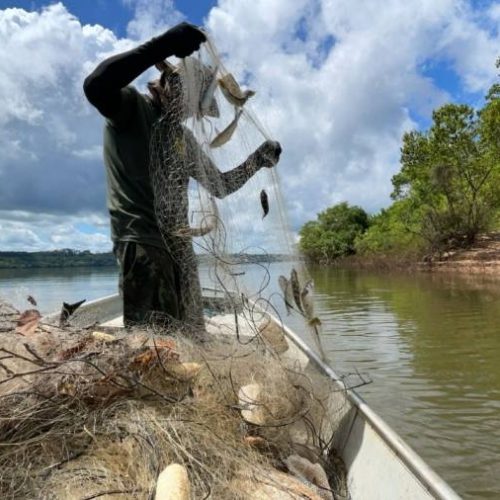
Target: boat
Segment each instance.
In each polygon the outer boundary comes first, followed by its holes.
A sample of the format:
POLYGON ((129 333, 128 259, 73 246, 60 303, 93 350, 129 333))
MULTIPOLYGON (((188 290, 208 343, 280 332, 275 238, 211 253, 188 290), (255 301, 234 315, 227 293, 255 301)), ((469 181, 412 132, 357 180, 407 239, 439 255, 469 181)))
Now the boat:
MULTIPOLYGON (((347 387, 341 378, 332 368, 325 364, 309 345, 296 333, 286 326, 280 323, 288 345, 286 356, 303 369, 311 367, 326 377, 336 390, 331 391, 331 406, 342 411, 331 411, 332 423, 336 428, 332 446, 345 465, 348 498, 355 500, 432 499, 454 500, 461 498, 380 416, 376 414, 356 391, 347 387)), ((118 327, 122 326, 121 303, 119 295, 112 295, 86 303, 81 307, 79 315, 88 324, 98 324, 109 327, 118 327)), ((224 299, 214 291, 204 292, 204 306, 218 312, 219 316, 213 316, 210 320, 211 325, 217 327, 217 322, 234 321, 234 311, 226 311, 224 316, 224 299)), ((44 321, 50 322, 57 320, 59 312, 44 317, 44 321)), ((277 318, 271 316, 274 321, 278 323, 277 318)))

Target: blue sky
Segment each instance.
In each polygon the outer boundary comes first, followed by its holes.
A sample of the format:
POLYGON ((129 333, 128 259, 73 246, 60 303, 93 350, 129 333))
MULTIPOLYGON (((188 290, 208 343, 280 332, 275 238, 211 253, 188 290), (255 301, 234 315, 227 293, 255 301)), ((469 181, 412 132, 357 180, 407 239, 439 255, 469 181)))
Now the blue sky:
MULTIPOLYGON (((126 36, 126 27, 133 15, 133 4, 119 0, 67 0, 63 2, 69 11, 74 15, 84 24, 99 24, 107 27, 113 30, 118 36, 122 37, 126 36)), ((175 3, 176 8, 192 23, 202 25, 205 18, 209 11, 217 2, 213 0, 189 0, 175 3)), ((54 1, 32 0, 8 1, 2 0, 0 3, 0 9, 11 7, 18 7, 27 10, 35 10, 52 3, 58 3, 54 1)))
POLYGON ((391 178, 398 170, 401 135, 407 130, 428 128, 434 108, 451 101, 481 106, 485 92, 497 77, 494 63, 500 52, 500 3, 489 0, 303 0, 185 0, 64 0, 60 2, 0 0, 0 149, 0 250, 32 250, 67 247, 96 250, 110 250, 108 217, 105 204, 105 179, 101 156, 102 119, 84 99, 81 87, 84 78, 102 58, 126 49, 161 32, 182 19, 204 27, 213 37, 226 65, 243 83, 258 91, 252 102, 253 110, 273 136, 283 144, 283 154, 279 167, 281 186, 293 231, 330 205, 344 200, 374 212, 390 203, 391 178))

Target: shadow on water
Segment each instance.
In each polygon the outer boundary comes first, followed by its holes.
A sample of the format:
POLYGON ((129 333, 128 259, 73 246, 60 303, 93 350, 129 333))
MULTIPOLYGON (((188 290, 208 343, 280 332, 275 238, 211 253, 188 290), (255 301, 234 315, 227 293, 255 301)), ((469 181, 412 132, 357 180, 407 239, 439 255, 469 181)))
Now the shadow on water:
POLYGON ((312 268, 311 272, 315 280, 318 306, 324 324, 325 344, 334 367, 345 372, 355 368, 369 373, 375 382, 359 391, 376 410, 463 496, 469 498, 500 498, 500 455, 497 450, 500 438, 500 368, 497 357, 500 350, 500 284, 492 278, 426 274, 381 274, 364 271, 312 268))

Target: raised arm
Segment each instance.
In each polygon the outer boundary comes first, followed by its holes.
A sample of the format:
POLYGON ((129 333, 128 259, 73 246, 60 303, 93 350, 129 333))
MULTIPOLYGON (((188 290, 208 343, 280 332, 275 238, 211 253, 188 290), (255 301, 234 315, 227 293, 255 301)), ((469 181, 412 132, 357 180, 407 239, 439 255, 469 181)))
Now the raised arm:
POLYGON ((94 105, 104 117, 111 118, 119 111, 122 103, 122 95, 121 90, 147 69, 173 55, 180 57, 186 57, 199 48, 200 44, 206 40, 205 35, 194 26, 187 23, 181 23, 163 34, 129 51, 111 57, 100 63, 92 73, 85 79, 83 87, 86 96, 90 103, 94 105))
POLYGON ((193 146, 194 137, 190 136, 191 147, 197 148, 197 154, 192 156, 198 160, 192 164, 190 175, 196 180, 212 195, 218 198, 223 198, 239 189, 259 170, 263 167, 271 168, 278 163, 281 152, 281 147, 279 143, 274 141, 266 141, 253 152, 242 164, 227 172, 221 172, 201 149, 196 142, 193 146))

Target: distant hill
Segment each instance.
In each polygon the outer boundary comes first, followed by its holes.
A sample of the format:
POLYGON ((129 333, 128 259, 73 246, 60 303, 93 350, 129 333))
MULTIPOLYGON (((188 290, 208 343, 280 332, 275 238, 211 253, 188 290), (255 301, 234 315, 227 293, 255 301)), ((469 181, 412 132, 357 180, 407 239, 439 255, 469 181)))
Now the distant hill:
POLYGON ((117 266, 116 260, 112 252, 104 253, 93 253, 87 249, 83 251, 68 249, 39 252, 0 252, 0 269, 13 268, 44 268, 67 267, 92 267, 117 266))
MULTIPOLYGON (((19 268, 48 268, 71 267, 101 267, 108 266, 117 267, 116 260, 112 252, 104 253, 93 253, 88 250, 81 251, 70 249, 63 249, 61 250, 38 252, 0 252, 0 269, 19 268)), ((242 264, 287 261, 293 260, 297 257, 287 255, 273 254, 239 254, 237 255, 227 256, 235 263, 242 264)), ((199 262, 207 264, 213 261, 213 257, 205 255, 198 255, 199 262)))

